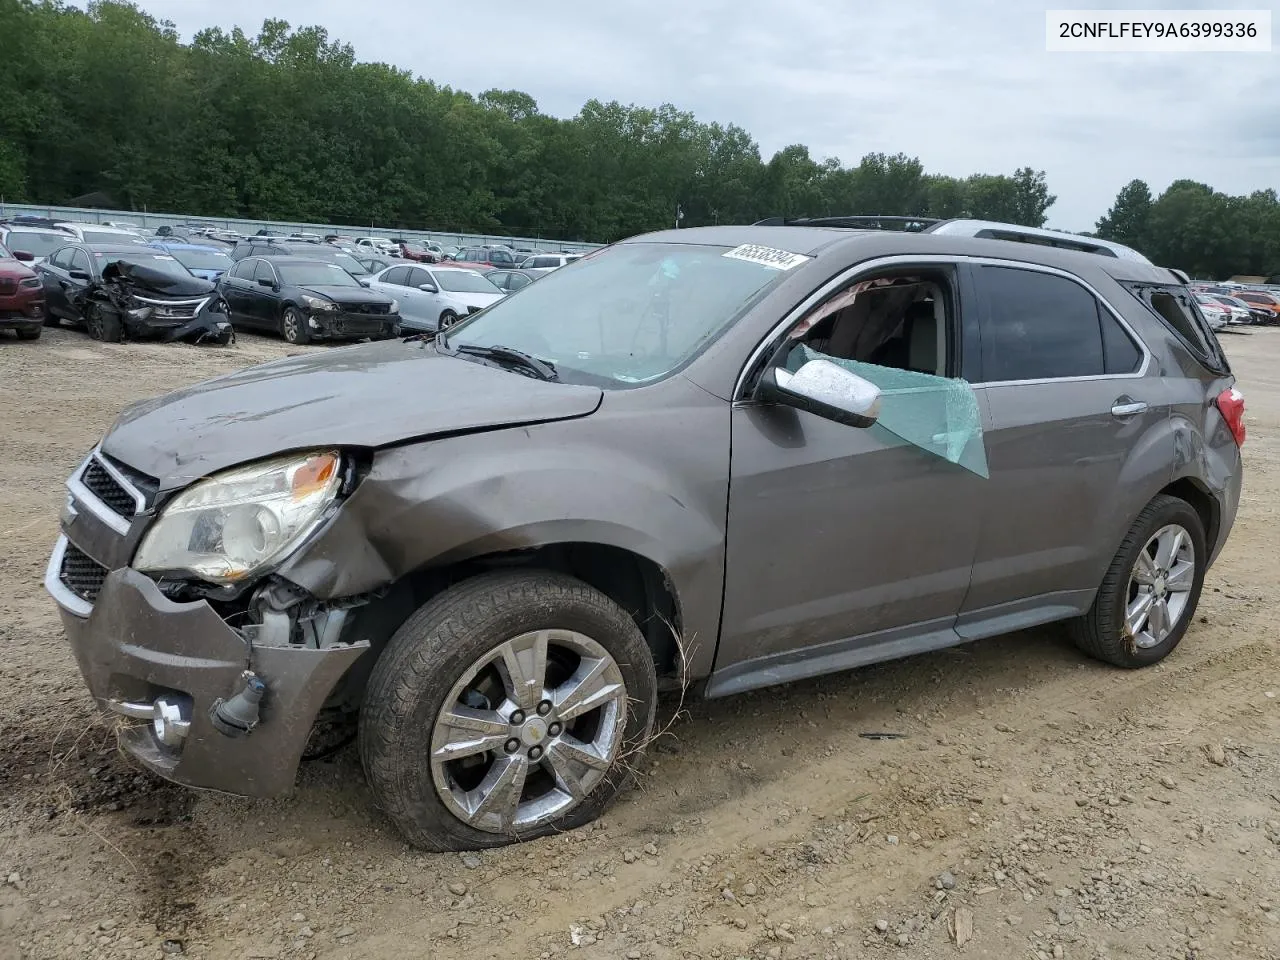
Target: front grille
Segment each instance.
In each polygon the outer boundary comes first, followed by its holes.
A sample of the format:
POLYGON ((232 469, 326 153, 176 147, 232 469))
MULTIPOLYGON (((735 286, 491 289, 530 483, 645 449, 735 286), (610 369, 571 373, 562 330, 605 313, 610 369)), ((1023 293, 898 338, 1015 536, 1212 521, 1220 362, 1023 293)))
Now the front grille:
POLYGON ((0 295, 11 295, 17 292, 18 288, 18 280, 13 278, 4 277, 0 277, 0 295))
POLYGON ((345 305, 341 308, 343 313, 355 316, 379 316, 388 315, 390 308, 390 304, 371 303, 367 304, 357 304, 345 305))
POLYGON ((108 572, 106 568, 89 557, 68 541, 65 550, 59 575, 60 582, 74 595, 91 604, 96 601, 108 572))
POLYGON ((89 460, 80 478, 85 487, 114 512, 124 518, 131 519, 136 513, 137 506, 134 496, 108 472, 95 457, 89 460))
POLYGON ((188 320, 195 317, 208 301, 208 298, 193 300, 169 301, 138 297, 134 297, 139 303, 153 308, 152 319, 156 321, 175 320, 188 320))

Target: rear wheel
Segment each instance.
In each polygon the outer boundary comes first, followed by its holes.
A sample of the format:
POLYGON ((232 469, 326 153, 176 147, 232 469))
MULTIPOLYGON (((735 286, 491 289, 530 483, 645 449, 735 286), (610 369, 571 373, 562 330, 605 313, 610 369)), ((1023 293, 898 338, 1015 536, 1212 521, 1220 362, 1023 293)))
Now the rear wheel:
POLYGON ((1178 645, 1192 621, 1203 584, 1207 553, 1203 523, 1198 513, 1184 500, 1161 494, 1151 501, 1134 522, 1108 570, 1089 613, 1071 623, 1073 639, 1083 651, 1099 659, 1126 669, 1151 665, 1163 659, 1178 645))
POLYGON ((575 578, 547 571, 520 571, 482 575, 455 586, 427 603, 399 629, 373 669, 360 716, 360 753, 376 799, 409 841, 427 849, 448 850, 490 847, 574 828, 595 819, 629 779, 630 762, 652 729, 656 698, 656 681, 652 655, 632 618, 609 598, 575 578))
POLYGON ((303 345, 310 341, 307 317, 296 307, 290 306, 285 308, 281 320, 281 334, 285 342, 296 345, 303 345))

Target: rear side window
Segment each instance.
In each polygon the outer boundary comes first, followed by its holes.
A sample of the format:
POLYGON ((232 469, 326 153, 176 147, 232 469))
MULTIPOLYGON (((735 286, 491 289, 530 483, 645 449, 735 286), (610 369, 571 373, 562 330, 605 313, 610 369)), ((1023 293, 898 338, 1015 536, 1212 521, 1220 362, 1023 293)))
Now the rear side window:
POLYGON ((1199 360, 1214 372, 1229 373, 1229 366, 1216 338, 1196 305, 1189 290, 1183 286, 1133 283, 1122 283, 1125 287, 1163 321, 1199 360))
POLYGON ((988 305, 982 329, 983 381, 994 382, 1103 375, 1107 367, 1097 299, 1083 287, 1065 277, 1017 268, 981 266, 977 275, 988 305))

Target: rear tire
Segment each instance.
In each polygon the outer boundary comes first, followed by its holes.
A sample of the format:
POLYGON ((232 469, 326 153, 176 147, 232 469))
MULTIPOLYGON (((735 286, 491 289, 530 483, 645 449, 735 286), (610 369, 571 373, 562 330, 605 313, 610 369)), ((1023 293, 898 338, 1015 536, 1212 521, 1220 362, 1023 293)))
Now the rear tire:
POLYGON ((655 716, 656 684, 653 656, 633 619, 611 599, 575 578, 549 571, 525 570, 478 575, 434 597, 401 626, 375 664, 360 711, 359 747, 366 774, 378 803, 410 843, 429 850, 460 850, 493 847, 579 827, 596 818, 629 780, 636 754, 650 734, 655 716), (445 713, 462 710, 483 722, 447 723, 445 713), (580 766, 587 746, 596 762, 580 766), (508 682, 515 675, 531 682, 508 682), (541 637, 541 657, 534 652, 541 637))
POLYGON ((1089 613, 1070 622, 1071 639, 1084 652, 1100 660, 1127 669, 1149 666, 1165 658, 1179 644, 1193 619, 1202 587, 1208 555, 1203 523, 1198 513, 1184 500, 1159 494, 1137 516, 1107 571, 1089 613), (1174 552, 1167 570, 1161 562, 1161 543, 1171 543, 1172 530, 1182 530, 1189 542, 1174 552), (1166 611, 1157 623, 1142 616, 1143 597, 1149 597, 1166 611), (1194 566, 1188 571, 1185 564, 1191 562, 1194 566))

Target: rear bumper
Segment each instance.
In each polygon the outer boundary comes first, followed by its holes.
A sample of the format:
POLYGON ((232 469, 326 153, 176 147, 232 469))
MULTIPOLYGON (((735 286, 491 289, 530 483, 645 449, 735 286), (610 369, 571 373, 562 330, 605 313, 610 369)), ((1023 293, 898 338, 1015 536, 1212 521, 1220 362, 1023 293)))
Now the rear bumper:
POLYGON ((314 720, 337 681, 367 649, 367 643, 320 650, 301 646, 255 646, 221 619, 207 602, 177 603, 166 598, 151 579, 127 567, 108 573, 91 607, 70 593, 60 580, 61 538, 46 573, 46 586, 58 604, 64 629, 89 691, 104 711, 137 720, 159 696, 180 704, 190 728, 177 746, 165 746, 146 720, 122 726, 119 738, 122 748, 154 773, 180 784, 248 796, 269 797, 289 791, 314 720), (241 689, 245 670, 250 668, 268 685, 258 724, 246 737, 230 739, 212 726, 211 711, 220 699, 229 699, 241 689))

